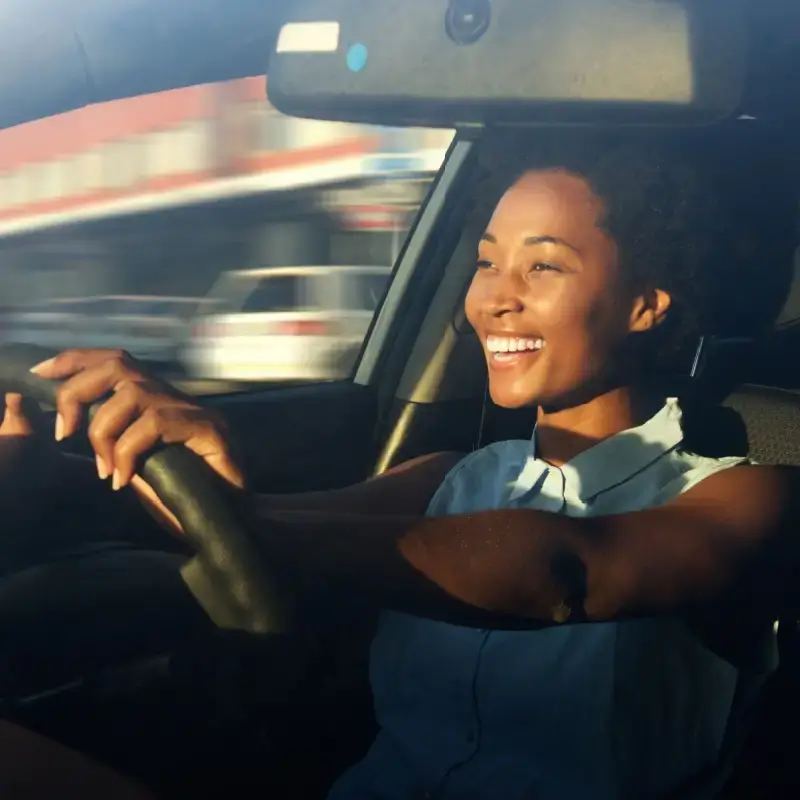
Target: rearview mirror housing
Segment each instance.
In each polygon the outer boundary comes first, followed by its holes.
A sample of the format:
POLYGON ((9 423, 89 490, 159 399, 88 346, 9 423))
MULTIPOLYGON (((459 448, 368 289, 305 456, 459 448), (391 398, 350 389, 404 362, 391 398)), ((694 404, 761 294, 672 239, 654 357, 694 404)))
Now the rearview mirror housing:
POLYGON ((373 124, 448 127, 463 123, 630 124, 706 124, 735 114, 744 90, 747 62, 747 23, 745 0, 420 0, 299 0, 279 34, 269 67, 268 96, 275 107, 290 115, 373 124))

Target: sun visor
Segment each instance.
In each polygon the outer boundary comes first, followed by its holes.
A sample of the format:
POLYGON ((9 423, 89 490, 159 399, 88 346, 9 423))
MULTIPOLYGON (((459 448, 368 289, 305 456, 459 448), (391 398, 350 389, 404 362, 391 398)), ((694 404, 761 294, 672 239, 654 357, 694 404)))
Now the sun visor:
POLYGON ((747 62, 746 10, 744 0, 408 0, 298 0, 282 28, 270 62, 269 99, 282 112, 298 116, 390 125, 453 126, 457 124, 516 122, 625 124, 704 124, 735 114, 744 90, 747 62))

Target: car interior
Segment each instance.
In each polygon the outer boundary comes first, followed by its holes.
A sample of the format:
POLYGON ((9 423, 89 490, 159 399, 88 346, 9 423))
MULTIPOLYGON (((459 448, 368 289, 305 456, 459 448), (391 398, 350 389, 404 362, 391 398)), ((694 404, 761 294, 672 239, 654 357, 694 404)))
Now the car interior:
MULTIPOLYGON (((502 410, 488 399, 483 355, 461 309, 474 264, 474 247, 487 213, 486 183, 499 160, 558 137, 673 142, 704 153, 741 213, 743 248, 754 238, 774 243, 774 255, 758 251, 739 273, 720 272, 720 291, 729 321, 724 330, 708 331, 686 357, 686 371, 664 381, 692 410, 692 433, 701 452, 747 455, 760 463, 800 464, 800 291, 800 259, 793 258, 800 241, 800 38, 800 7, 786 0, 570 0, 555 4, 533 0, 416 0, 409 2, 342 0, 224 3, 77 3, 72 23, 56 0, 48 29, 34 22, 32 7, 17 2, 0 51, 7 75, 0 84, 0 124, 6 127, 99 101, 200 82, 263 72, 268 55, 270 102, 287 115, 369 124, 448 126, 457 129, 452 145, 414 223, 350 379, 208 397, 223 412, 240 444, 254 492, 285 493, 347 486, 421 454, 445 450, 467 452, 494 441, 530 437, 536 409, 502 410), (767 335, 753 334, 772 318, 780 320, 767 335)), ((219 545, 234 555, 237 584, 187 577, 187 582, 216 625, 201 624, 191 608, 165 620, 158 585, 147 589, 157 601, 141 607, 141 587, 111 592, 119 577, 100 563, 54 565, 47 596, 33 598, 21 579, 12 610, 0 610, 0 632, 15 644, 2 659, 0 698, 2 717, 86 752, 168 797, 265 796, 322 797, 335 776, 364 752, 376 730, 367 683, 367 649, 374 620, 354 599, 316 596, 300 610, 290 630, 281 630, 268 592, 269 568, 242 537, 225 537, 237 525, 222 512, 219 545), (66 615, 60 574, 85 568, 87 596, 66 615), (254 589, 247 603, 233 596, 240 585, 254 589), (106 598, 97 615, 90 593, 106 598)), ((794 756, 795 722, 800 711, 800 621, 777 620, 781 665, 768 686, 726 797, 796 797, 800 788, 794 756)), ((54 389, 20 377, 33 355, 4 345, 0 350, 0 386, 27 391, 48 408, 54 389)), ((176 483, 170 470, 193 470, 174 453, 163 454, 161 490, 190 515, 203 475, 176 483)), ((67 443, 71 453, 89 454, 86 441, 67 443)), ((216 543, 200 538, 201 552, 211 552, 216 543)))

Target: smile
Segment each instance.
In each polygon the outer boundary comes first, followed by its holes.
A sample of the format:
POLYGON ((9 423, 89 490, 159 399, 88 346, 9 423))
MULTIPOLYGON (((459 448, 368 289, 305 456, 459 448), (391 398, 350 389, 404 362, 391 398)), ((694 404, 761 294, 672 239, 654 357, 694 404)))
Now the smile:
POLYGON ((492 366, 499 367, 504 366, 511 367, 538 355, 545 345, 544 340, 540 338, 526 337, 505 337, 490 335, 486 341, 486 348, 490 354, 490 362, 492 366))

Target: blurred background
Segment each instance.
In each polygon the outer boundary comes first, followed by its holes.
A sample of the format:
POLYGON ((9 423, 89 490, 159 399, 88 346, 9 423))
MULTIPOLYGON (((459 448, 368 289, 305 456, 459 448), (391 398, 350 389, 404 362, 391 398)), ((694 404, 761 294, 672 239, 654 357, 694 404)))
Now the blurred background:
POLYGON ((294 119, 281 115, 266 103, 264 77, 193 87, 95 106, 0 132, 0 338, 62 349, 73 346, 119 347, 153 363, 161 374, 197 393, 229 391, 259 383, 332 380, 349 376, 409 227, 450 142, 452 131, 393 129, 294 119))

